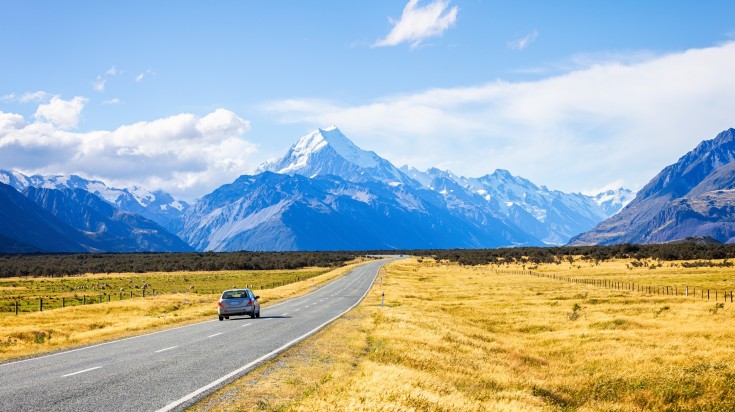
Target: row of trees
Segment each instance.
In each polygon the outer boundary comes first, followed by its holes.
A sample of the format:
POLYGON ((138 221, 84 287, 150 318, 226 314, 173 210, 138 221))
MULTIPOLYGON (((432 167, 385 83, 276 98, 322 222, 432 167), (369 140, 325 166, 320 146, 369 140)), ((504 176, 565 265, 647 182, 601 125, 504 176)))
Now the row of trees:
POLYGON ((439 260, 445 260, 467 265, 497 264, 509 262, 537 264, 561 263, 567 261, 571 263, 576 259, 580 259, 588 261, 602 261, 618 258, 645 259, 653 259, 665 261, 680 260, 702 260, 735 258, 735 245, 719 244, 708 244, 693 242, 642 245, 636 244, 626 244, 603 246, 528 247, 489 249, 461 249, 439 250, 404 251, 402 253, 435 258, 439 260))
POLYGON ((409 250, 398 251, 392 250, 360 252, 244 252, 164 253, 103 254, 56 254, 0 255, 0 277, 23 276, 64 276, 88 273, 127 273, 234 270, 287 270, 313 266, 326 267, 340 266, 358 256, 372 254, 400 254, 428 257, 471 265, 498 264, 510 262, 537 264, 571 262, 579 258, 590 261, 603 261, 616 258, 671 260, 703 260, 735 258, 735 245, 698 243, 697 242, 645 245, 627 244, 603 246, 526 247, 489 249, 409 250))
POLYGON ((40 254, 18 255, 0 255, 0 277, 23 276, 65 276, 89 273, 135 273, 158 272, 236 270, 288 270, 314 266, 325 267, 341 266, 346 262, 354 259, 358 254, 351 252, 246 252, 163 253, 103 254, 40 254))

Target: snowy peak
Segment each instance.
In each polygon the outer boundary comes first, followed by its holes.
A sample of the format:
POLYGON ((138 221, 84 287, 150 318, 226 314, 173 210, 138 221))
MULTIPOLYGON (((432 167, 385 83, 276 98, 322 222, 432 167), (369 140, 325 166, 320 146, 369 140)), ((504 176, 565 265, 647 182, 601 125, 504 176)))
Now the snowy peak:
POLYGON ((362 150, 351 141, 335 126, 324 129, 319 129, 299 139, 289 150, 285 156, 276 163, 281 169, 272 171, 270 166, 269 171, 284 174, 303 174, 299 171, 309 168, 319 153, 330 149, 337 155, 347 162, 363 168, 376 168, 381 160, 375 153, 362 150))
POLYGON ((38 175, 28 176, 16 171, 0 170, 0 182, 5 183, 22 192, 29 188, 52 189, 58 190, 71 189, 81 189, 97 196, 111 204, 125 211, 138 214, 156 222, 167 229, 172 230, 174 222, 189 205, 185 202, 176 200, 169 194, 159 190, 154 192, 137 186, 122 189, 111 187, 101 181, 95 180, 89 180, 76 175, 38 175))
POLYGON ((310 177, 329 175, 335 175, 352 182, 364 182, 370 180, 375 180, 390 184, 396 183, 405 184, 412 180, 403 174, 389 162, 371 151, 367 151, 360 148, 351 141, 335 126, 324 129, 319 129, 299 139, 287 152, 282 158, 265 163, 258 168, 258 172, 268 171, 280 174, 299 175, 310 177))
POLYGON ((626 188, 620 188, 613 190, 608 190, 598 194, 593 197, 594 200, 599 206, 603 208, 608 216, 611 216, 618 212, 634 199, 635 195, 632 191, 626 188))

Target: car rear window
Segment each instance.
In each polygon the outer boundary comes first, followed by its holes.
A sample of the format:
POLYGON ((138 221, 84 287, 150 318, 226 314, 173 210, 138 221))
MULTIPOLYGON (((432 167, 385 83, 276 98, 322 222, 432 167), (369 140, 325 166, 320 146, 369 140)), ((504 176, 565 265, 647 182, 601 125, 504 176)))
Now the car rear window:
POLYGON ((247 297, 247 295, 246 291, 232 291, 228 292, 225 292, 222 297, 224 299, 239 299, 247 297))

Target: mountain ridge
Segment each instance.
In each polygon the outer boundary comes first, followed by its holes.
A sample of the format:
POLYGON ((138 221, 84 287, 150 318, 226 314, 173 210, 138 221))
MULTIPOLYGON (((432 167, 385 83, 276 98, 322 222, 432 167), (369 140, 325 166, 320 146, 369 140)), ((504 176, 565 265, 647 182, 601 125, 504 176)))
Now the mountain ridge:
POLYGON ((569 241, 570 245, 629 243, 647 243, 666 242, 690 236, 710 236, 722 242, 735 242, 735 211, 732 206, 735 199, 731 192, 735 175, 735 129, 731 128, 720 133, 713 139, 703 141, 673 164, 666 167, 660 172, 640 191, 632 201, 617 214, 599 223, 594 229, 576 236, 569 241))

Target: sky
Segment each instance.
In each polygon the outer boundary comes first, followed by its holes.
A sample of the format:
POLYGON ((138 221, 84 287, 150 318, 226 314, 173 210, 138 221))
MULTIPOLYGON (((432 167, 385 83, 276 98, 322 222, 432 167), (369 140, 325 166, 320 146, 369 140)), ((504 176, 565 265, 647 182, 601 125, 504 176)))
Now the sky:
POLYGON ((261 162, 283 155, 296 140, 314 130, 335 125, 360 148, 376 152, 397 166, 436 167, 474 178, 502 168, 551 189, 589 194, 622 186, 636 190, 703 140, 710 139, 735 124, 735 1, 487 1, 483 0, 225 1, 0 1, 0 168, 31 174, 76 174, 118 187, 135 185, 167 191, 184 201, 196 199, 243 174, 253 173, 261 162))

